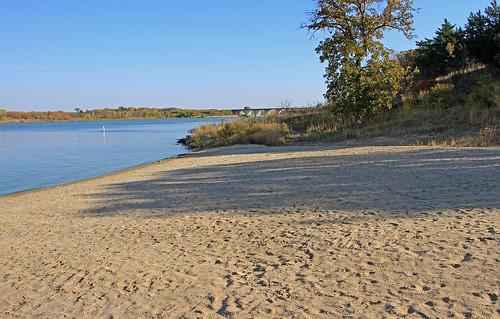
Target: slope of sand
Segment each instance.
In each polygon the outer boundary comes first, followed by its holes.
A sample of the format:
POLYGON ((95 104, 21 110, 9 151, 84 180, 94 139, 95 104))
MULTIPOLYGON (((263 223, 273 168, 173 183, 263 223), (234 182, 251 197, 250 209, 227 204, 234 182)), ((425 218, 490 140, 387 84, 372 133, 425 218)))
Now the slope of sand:
POLYGON ((49 189, 0 198, 0 318, 198 318, 437 318, 491 318, 500 316, 499 288, 500 283, 500 149, 463 149, 416 147, 366 147, 337 149, 333 147, 298 147, 269 148, 248 146, 224 148, 166 161, 113 175, 49 189))

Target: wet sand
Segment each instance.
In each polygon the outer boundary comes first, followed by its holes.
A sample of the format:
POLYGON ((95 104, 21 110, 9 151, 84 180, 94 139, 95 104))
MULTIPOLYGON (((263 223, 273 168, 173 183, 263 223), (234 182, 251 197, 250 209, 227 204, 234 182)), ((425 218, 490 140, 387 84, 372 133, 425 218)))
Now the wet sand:
POLYGON ((224 318, 433 318, 442 317, 471 318, 492 318, 500 315, 499 293, 500 281, 500 148, 363 147, 341 148, 330 146, 295 146, 275 148, 242 146, 211 150, 81 182, 0 198, 0 318, 224 318))

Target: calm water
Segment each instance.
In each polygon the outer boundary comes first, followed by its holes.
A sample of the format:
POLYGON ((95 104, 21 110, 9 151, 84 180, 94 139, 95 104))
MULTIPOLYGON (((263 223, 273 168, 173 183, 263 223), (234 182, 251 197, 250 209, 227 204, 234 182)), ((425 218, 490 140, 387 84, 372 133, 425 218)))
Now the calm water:
POLYGON ((63 183, 100 175, 144 163, 166 158, 186 152, 184 147, 176 144, 177 139, 184 137, 189 130, 202 123, 213 122, 221 122, 220 118, 200 119, 131 120, 51 123, 0 124, 0 195, 13 192, 63 183))

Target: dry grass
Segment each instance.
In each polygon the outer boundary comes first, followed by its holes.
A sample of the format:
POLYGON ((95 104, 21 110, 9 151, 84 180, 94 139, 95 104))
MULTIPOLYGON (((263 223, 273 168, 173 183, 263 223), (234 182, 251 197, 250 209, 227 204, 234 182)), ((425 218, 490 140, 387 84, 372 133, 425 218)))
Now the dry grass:
POLYGON ((483 73, 475 79, 461 77, 458 81, 447 83, 438 83, 429 92, 420 94, 416 96, 406 96, 398 106, 389 112, 383 113, 366 120, 360 125, 354 125, 352 119, 339 119, 325 108, 301 114, 289 115, 285 121, 289 123, 292 128, 302 135, 298 140, 313 142, 336 142, 357 139, 389 138, 391 143, 416 145, 481 146, 500 145, 499 129, 500 125, 500 81, 488 73, 483 73))
POLYGON ((478 133, 463 136, 453 137, 442 139, 430 139, 422 141, 417 140, 415 145, 442 146, 449 146, 453 147, 457 146, 476 147, 484 147, 496 145, 500 145, 500 130, 495 126, 480 129, 478 133))
POLYGON ((285 144, 290 132, 287 125, 283 123, 279 123, 271 119, 263 120, 242 119, 232 122, 216 124, 206 124, 192 130, 189 135, 186 142, 187 146, 197 149, 238 144, 259 144, 271 146, 281 145, 285 144))

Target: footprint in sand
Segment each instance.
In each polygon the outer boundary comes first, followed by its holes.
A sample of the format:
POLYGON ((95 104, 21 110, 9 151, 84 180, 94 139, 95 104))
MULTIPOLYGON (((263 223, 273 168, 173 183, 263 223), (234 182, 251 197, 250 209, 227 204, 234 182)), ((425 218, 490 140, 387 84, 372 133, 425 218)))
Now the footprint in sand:
POLYGON ((469 253, 466 253, 463 258, 462 261, 462 262, 466 262, 471 261, 474 259, 473 255, 469 253))

